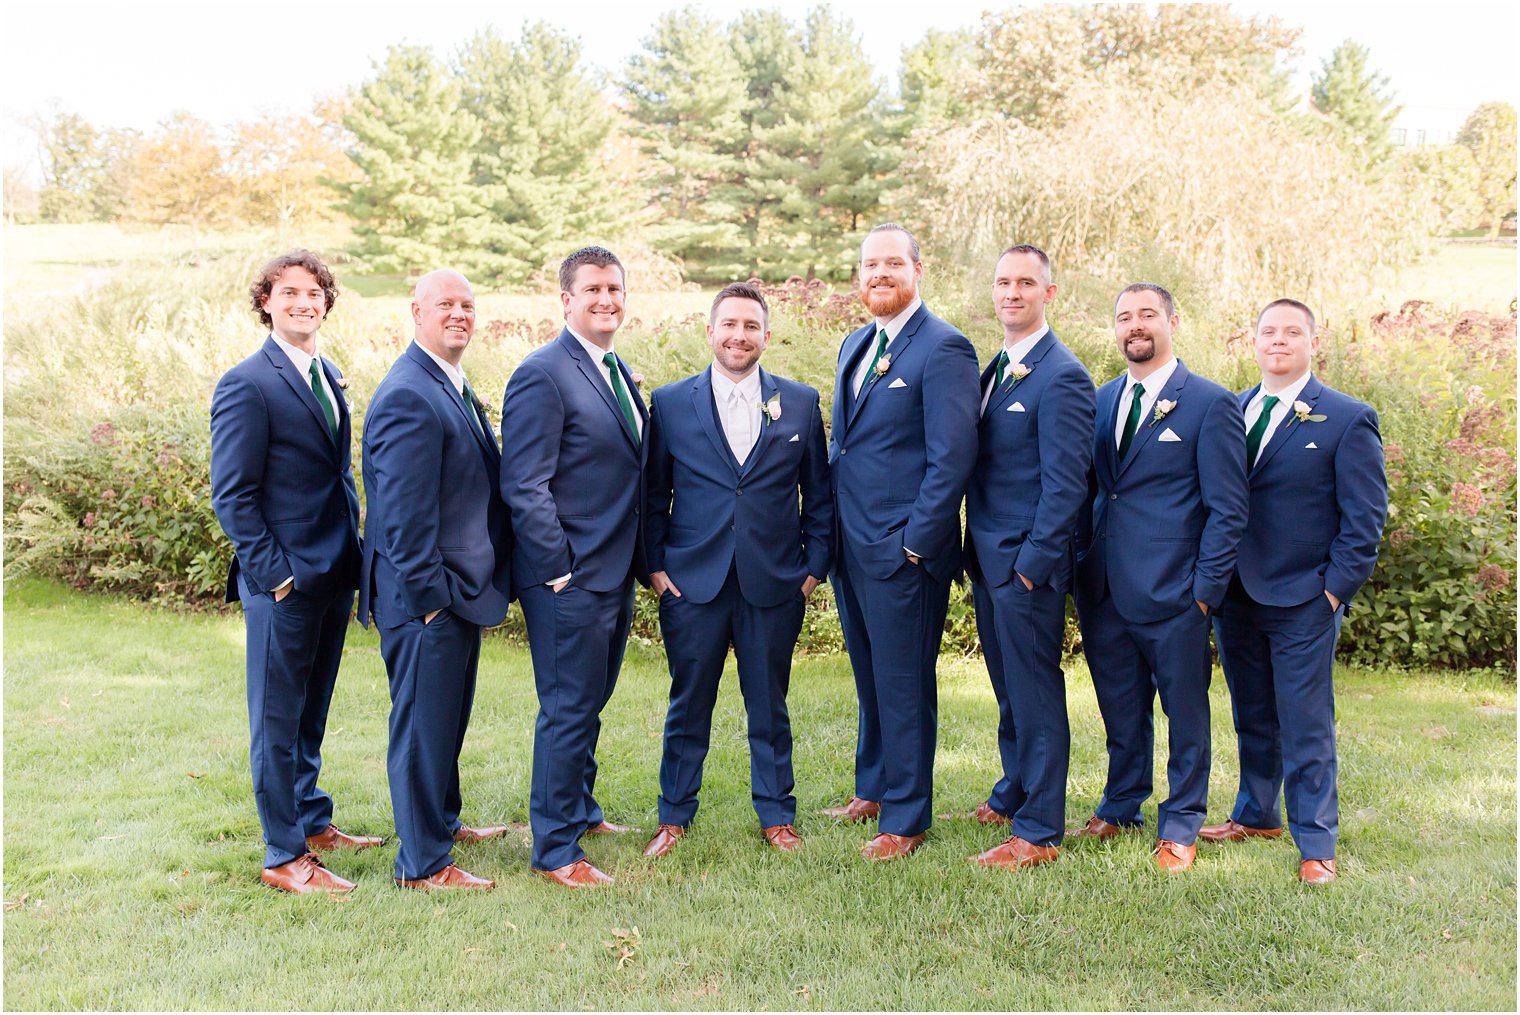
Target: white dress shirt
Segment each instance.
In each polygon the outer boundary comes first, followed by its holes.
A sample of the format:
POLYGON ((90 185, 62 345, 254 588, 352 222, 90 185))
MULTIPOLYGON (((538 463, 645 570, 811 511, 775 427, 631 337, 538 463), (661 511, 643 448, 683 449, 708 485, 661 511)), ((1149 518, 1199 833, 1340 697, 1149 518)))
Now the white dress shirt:
POLYGON ((1259 419, 1261 407, 1266 397, 1274 394, 1279 400, 1273 408, 1269 423, 1261 438, 1257 451, 1257 461, 1260 461, 1262 453, 1286 417, 1292 410, 1292 403, 1299 398, 1311 375, 1311 371, 1307 371, 1298 378, 1277 392, 1268 391, 1264 383, 1248 403, 1245 409, 1246 429, 1248 434, 1259 419))
POLYGON ((730 448, 736 460, 743 465, 758 439, 761 424, 760 413, 760 385, 757 366, 736 383, 715 365, 711 369, 712 390, 717 413, 730 448))
POLYGON ((879 333, 884 329, 887 334, 889 347, 903 327, 922 304, 921 298, 915 297, 913 301, 901 312, 889 320, 876 319, 872 336, 868 341, 855 372, 853 380, 853 392, 857 397, 865 381, 875 355, 875 349, 879 333))
MULTIPOLYGON (((598 368, 597 372, 606 381, 609 391, 613 394, 614 405, 617 405, 617 390, 613 385, 611 374, 603 362, 606 353, 616 351, 611 348, 605 350, 581 336, 567 325, 566 329, 580 344, 598 368)), ((629 390, 628 396, 633 418, 635 432, 642 440, 643 422, 637 408, 633 403, 632 394, 629 390)), ((627 378, 620 378, 626 390, 628 386, 627 378)))
POLYGON ((1132 390, 1137 383, 1144 385, 1144 393, 1141 399, 1141 412, 1136 434, 1148 424, 1159 394, 1165 388, 1176 368, 1177 360, 1172 356, 1164 365, 1158 368, 1139 382, 1132 373, 1127 373, 1125 384, 1120 397, 1114 432, 1114 439, 1116 448, 1121 444, 1125 424, 1131 411, 1132 390))
MULTIPOLYGON (((1008 356, 1008 372, 1005 372, 1005 383, 1010 376, 1013 365, 1020 363, 1034 346, 1045 334, 1049 328, 1043 317, 1037 329, 1010 345, 1005 340, 1004 349, 1008 356)), ((996 379, 995 374, 989 380, 981 402, 981 408, 984 413, 993 393, 996 379)))

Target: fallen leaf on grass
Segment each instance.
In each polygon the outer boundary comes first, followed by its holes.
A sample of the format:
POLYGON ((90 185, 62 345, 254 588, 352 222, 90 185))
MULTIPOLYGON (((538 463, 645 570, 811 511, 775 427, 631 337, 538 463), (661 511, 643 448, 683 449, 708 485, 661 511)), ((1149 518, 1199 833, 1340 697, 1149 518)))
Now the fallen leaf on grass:
POLYGON ((503 919, 503 922, 506 927, 515 932, 519 930, 518 926, 513 923, 509 920, 503 919))
POLYGON ((812 999, 809 985, 804 984, 790 993, 794 996, 799 996, 807 1003, 811 1003, 812 999))
POLYGON ((617 928, 612 928, 613 940, 602 940, 602 945, 616 956, 618 968, 622 968, 634 959, 641 943, 641 935, 638 927, 634 926, 629 929, 617 928))
POLYGON ((482 950, 478 947, 473 946, 462 949, 464 954, 469 954, 478 953, 482 950))
POLYGON ((974 989, 977 994, 985 996, 991 996, 992 991, 986 988, 976 987, 974 989))
POLYGON ((203 772, 199 773, 193 772, 187 772, 186 775, 193 779, 198 779, 205 778, 207 774, 203 772))
POLYGON ((69 709, 72 707, 67 697, 60 698, 60 703, 64 708, 69 709))
POLYGON ((1423 728, 1421 731, 1423 735, 1433 740, 1440 740, 1450 735, 1450 731, 1443 725, 1423 728))
POLYGON ((100 696, 104 693, 104 689, 98 689, 97 691, 93 692, 92 697, 96 697, 100 696))
POLYGON ((1443 940, 1451 940, 1453 936, 1452 931, 1448 928, 1443 928, 1441 932, 1441 936, 1443 940))
POLYGON ((109 841, 126 837, 124 833, 122 834, 99 836, 97 841, 109 841))
POLYGON ((17 899, 5 902, 4 907, 5 911, 11 911, 23 906, 29 896, 29 893, 22 893, 17 899))

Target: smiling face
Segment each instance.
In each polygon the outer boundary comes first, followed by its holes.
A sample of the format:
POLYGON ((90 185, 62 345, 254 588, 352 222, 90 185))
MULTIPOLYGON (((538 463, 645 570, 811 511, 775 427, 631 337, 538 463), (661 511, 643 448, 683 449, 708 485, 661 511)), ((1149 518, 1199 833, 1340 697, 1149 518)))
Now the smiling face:
POLYGON ((1057 288, 1050 280, 1049 269, 1036 254, 1025 252, 1010 252, 1001 257, 996 268, 992 289, 994 309, 1005 331, 1005 340, 1010 342, 1027 336, 1044 320, 1044 307, 1054 299, 1057 288))
POLYGON ((728 297, 719 303, 707 328, 707 337, 713 351, 715 363, 732 379, 737 380, 747 375, 758 362, 768 343, 770 335, 762 306, 753 300, 742 297, 728 297))
POLYGON ((604 349, 610 349, 613 337, 623 320, 625 295, 623 272, 617 264, 600 265, 582 264, 576 268, 570 291, 561 291, 561 297, 567 323, 576 333, 604 349))
POLYGON ((1118 347, 1128 363, 1138 365, 1152 363, 1163 364, 1170 358, 1172 337, 1179 320, 1175 312, 1168 316, 1161 296, 1153 290, 1141 289, 1122 293, 1115 306, 1115 334, 1118 347))
POLYGON ((1255 357, 1262 370, 1264 386, 1271 392, 1279 390, 1309 371, 1312 360, 1319 347, 1319 339, 1308 316, 1301 310, 1291 305, 1279 304, 1267 308, 1258 319, 1254 340, 1255 357))
POLYGON ((475 311, 472 287, 462 275, 451 271, 438 271, 426 275, 419 281, 411 308, 415 325, 417 343, 454 366, 459 364, 473 334, 475 311))
POLYGON ((862 246, 859 279, 859 293, 864 304, 874 317, 885 319, 894 317, 911 304, 918 294, 918 286, 923 274, 923 264, 913 260, 911 242, 907 234, 893 228, 867 234, 862 246))
POLYGON ((325 316, 327 307, 325 293, 319 281, 311 271, 299 266, 291 266, 284 269, 272 283, 270 294, 262 299, 262 307, 271 319, 271 331, 275 336, 292 345, 305 348, 310 345, 325 316))

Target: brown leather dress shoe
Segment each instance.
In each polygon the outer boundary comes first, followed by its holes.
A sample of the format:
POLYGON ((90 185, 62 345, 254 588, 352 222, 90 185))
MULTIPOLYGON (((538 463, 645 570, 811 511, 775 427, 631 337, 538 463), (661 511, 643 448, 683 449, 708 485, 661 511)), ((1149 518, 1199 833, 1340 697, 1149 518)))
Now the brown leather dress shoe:
POLYGON ((687 829, 683 826, 662 823, 658 827, 657 832, 648 842, 643 852, 643 856, 650 859, 661 857, 671 852, 677 843, 686 833, 687 829))
POLYGON ((949 813, 938 815, 943 820, 972 819, 981 824, 991 826, 1011 824, 1011 819, 994 810, 985 800, 972 812, 961 812, 949 813))
POLYGON ((1215 843, 1244 841, 1247 837, 1276 838, 1282 836, 1283 828, 1250 828, 1231 819, 1220 825, 1205 826, 1199 830, 1199 838, 1215 843))
POLYGON ((326 829, 315 835, 306 837, 308 849, 315 852, 342 849, 363 849, 381 845, 385 839, 381 837, 359 836, 345 833, 332 823, 326 829))
POLYGON ((1321 885, 1328 884, 1334 881, 1336 877, 1336 861, 1332 858, 1323 860, 1317 859, 1306 859, 1301 862, 1298 877, 1301 882, 1312 885, 1321 885))
POLYGON ((839 807, 826 808, 818 812, 822 816, 848 822, 860 822, 878 818, 880 813, 880 803, 853 796, 845 804, 839 807))
POLYGON ((433 874, 421 879, 395 879, 397 885, 404 888, 426 890, 483 889, 491 889, 495 887, 495 882, 472 875, 452 863, 433 874))
POLYGON ((597 887, 613 883, 613 878, 597 869, 586 858, 553 870, 534 870, 559 885, 571 888, 584 888, 597 887))
POLYGON ((472 844, 504 836, 510 829, 506 826, 494 826, 472 827, 463 825, 453 834, 456 842, 466 844, 472 844))
POLYGON ((1059 854, 1059 847, 1035 845, 1015 835, 992 849, 968 858, 970 862, 985 866, 992 866, 1014 869, 1035 866, 1055 860, 1059 854))
POLYGON ((879 833, 863 848, 862 853, 865 858, 875 861, 885 861, 894 860, 912 853, 924 843, 927 836, 923 833, 911 836, 903 836, 890 833, 879 833))
POLYGON ((1168 840, 1157 840, 1155 858, 1158 867, 1169 872, 1187 871, 1192 866, 1196 853, 1196 844, 1184 845, 1168 840))
POLYGON ((1120 826, 1112 824, 1094 815, 1087 822, 1084 826, 1066 830, 1066 838, 1105 840, 1113 838, 1121 834, 1125 830, 1120 826))
POLYGON ((356 888, 355 884, 334 874, 325 868, 316 853, 312 852, 277 867, 262 869, 261 882, 282 891, 298 894, 321 892, 332 894, 345 894, 356 888))
POLYGON ((634 827, 615 824, 604 820, 597 825, 589 827, 581 835, 588 836, 623 834, 635 831, 634 827))
POLYGON ((794 828, 790 823, 772 826, 762 827, 762 834, 769 844, 778 851, 789 852, 797 851, 801 849, 803 841, 794 828))

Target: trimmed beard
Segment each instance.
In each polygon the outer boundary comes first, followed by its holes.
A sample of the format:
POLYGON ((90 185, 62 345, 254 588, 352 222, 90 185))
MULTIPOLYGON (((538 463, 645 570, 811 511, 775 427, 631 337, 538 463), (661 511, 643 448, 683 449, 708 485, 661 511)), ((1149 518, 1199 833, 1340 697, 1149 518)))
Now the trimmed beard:
POLYGON ((863 304, 875 318, 891 320, 908 307, 918 295, 915 287, 911 289, 898 285, 894 296, 876 296, 870 292, 869 282, 863 282, 858 289, 863 304))

